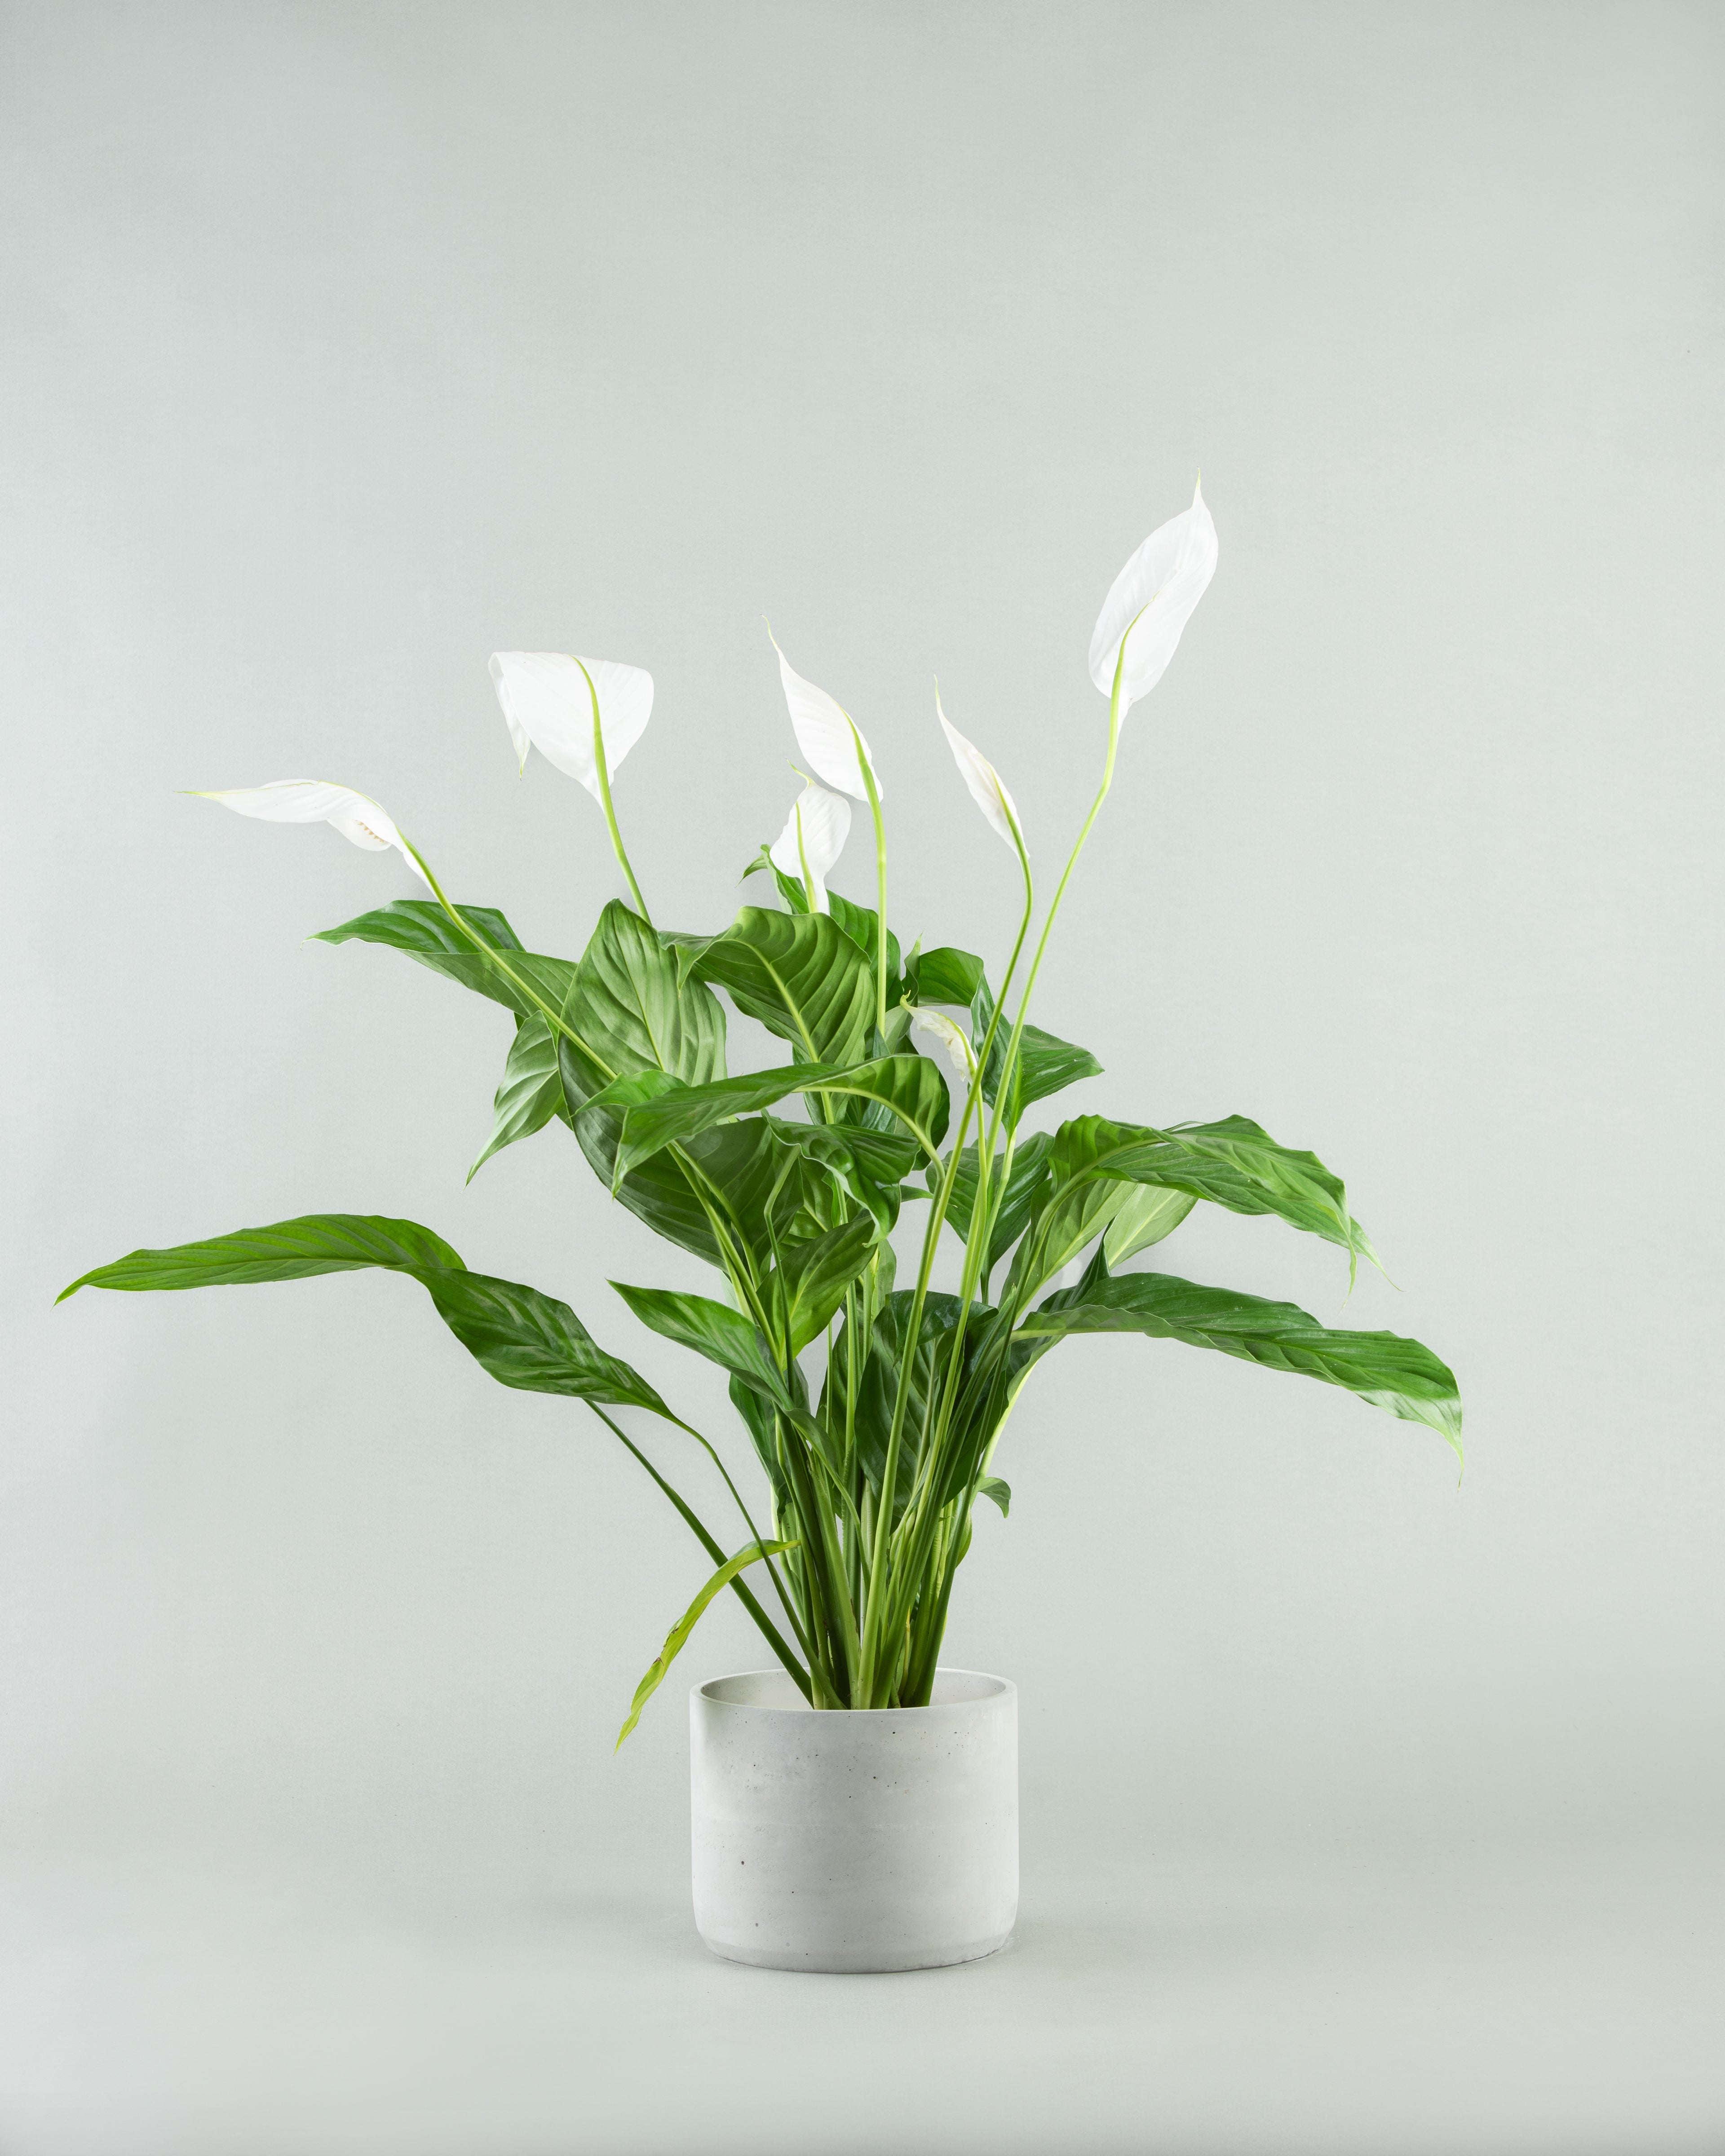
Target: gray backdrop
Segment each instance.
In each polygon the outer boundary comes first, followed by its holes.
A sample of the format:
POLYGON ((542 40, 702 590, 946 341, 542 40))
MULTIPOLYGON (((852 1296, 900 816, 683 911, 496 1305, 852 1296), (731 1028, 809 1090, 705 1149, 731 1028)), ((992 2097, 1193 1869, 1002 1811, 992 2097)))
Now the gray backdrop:
MULTIPOLYGON (((1721 16, 1716 8, 1637 6, 149 6, 4 15, 8 1439, 0 1458, 5 2013, 0 2019, 0 2132, 15 2149, 1717 2147, 1725 2094, 1718 1284, 1721 16), (318 1208, 422 1219, 470 1260, 569 1300, 602 1338, 715 1430, 722 1389, 629 1319, 608 1278, 697 1285, 703 1273, 608 1204, 560 1129, 461 1178, 486 1127, 509 1025, 491 1009, 379 951, 304 944, 306 933, 412 891, 394 860, 229 818, 176 790, 326 776, 377 796, 463 897, 506 907, 531 947, 574 952, 619 883, 590 799, 536 757, 520 783, 485 668, 493 648, 576 648, 647 665, 658 682, 619 808, 656 913, 711 927, 735 906, 737 875, 778 829, 794 751, 762 623, 860 717, 886 777, 905 935, 972 946, 999 964, 1014 893, 1010 865, 961 789, 934 723, 931 680, 1015 790, 1049 882, 1096 782, 1106 709, 1086 644, 1101 598, 1131 547, 1183 503, 1202 465, 1221 567, 1161 689, 1132 714, 1116 790, 1063 918, 1040 1014, 1109 1074, 1066 1097, 1076 1111, 1169 1121, 1242 1111, 1343 1170, 1397 1286, 1265 1222, 1194 1217, 1164 1254, 1198 1277, 1301 1301, 1330 1321, 1410 1332, 1454 1363, 1469 1404, 1469 1464, 1342 1394, 1134 1340, 1076 1342, 1045 1366, 1006 1442, 1013 1516, 983 1519, 957 1600, 948 1659, 1011 1673, 1023 1687, 1024 1922, 999 1962, 926 1979, 776 1979, 701 1955, 686 1914, 686 1743, 680 1682, 617 1759, 610 1747, 644 1665, 699 1579, 699 1553, 585 1410, 493 1385, 410 1286, 352 1276, 255 1291, 49 1305, 69 1278, 141 1242, 162 1244, 318 1208)), ((740 1613, 716 1609, 686 1657, 691 1681, 761 1651, 740 1613)), ((871 888, 860 828, 835 881, 871 888)))

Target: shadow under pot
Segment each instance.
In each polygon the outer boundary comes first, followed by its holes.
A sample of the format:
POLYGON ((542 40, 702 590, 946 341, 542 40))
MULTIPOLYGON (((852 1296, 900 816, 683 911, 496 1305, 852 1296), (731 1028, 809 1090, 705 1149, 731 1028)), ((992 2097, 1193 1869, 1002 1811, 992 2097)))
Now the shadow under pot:
POLYGON ((988 1956, 1007 1943, 1016 1917, 1018 1897, 1017 1690, 1011 1681, 977 1672, 940 1670, 928 1707, 864 1711, 812 1711, 783 1671, 719 1677, 691 1692, 693 1909, 702 1941, 719 1957, 765 1968, 830 1973, 884 1972, 942 1966, 988 1956))

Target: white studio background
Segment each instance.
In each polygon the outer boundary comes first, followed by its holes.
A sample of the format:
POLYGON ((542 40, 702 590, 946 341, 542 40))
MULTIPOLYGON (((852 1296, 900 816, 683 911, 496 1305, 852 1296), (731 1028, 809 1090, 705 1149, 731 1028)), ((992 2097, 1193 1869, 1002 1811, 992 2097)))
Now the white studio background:
MULTIPOLYGON (((1725 1486, 1715 1372, 1719 1322, 1720 15, 1690 7, 14 6, 3 15, 4 685, 8 751, 7 1435, 0 1462, 0 1831, 10 1872, 270 1876, 452 1922, 476 1906, 675 1908, 687 1857, 681 1681, 610 1758, 629 1692, 704 1569, 681 1526, 586 1411, 492 1385, 409 1285, 364 1275, 209 1296, 52 1298, 67 1279, 123 1251, 325 1209, 421 1219, 480 1266, 547 1288, 711 1429, 729 1421, 721 1383, 632 1323, 608 1278, 696 1285, 701 1271, 611 1206, 560 1129, 461 1178, 485 1135, 508 1021, 391 953, 301 939, 410 888, 390 859, 223 816, 176 790, 326 775, 382 800, 462 899, 503 906, 531 947, 574 953, 617 878, 593 803, 536 757, 519 783, 485 667, 494 648, 581 648, 653 669, 655 716, 619 783, 619 808, 658 917, 716 927, 797 783, 763 613, 796 664, 858 714, 889 783, 896 927, 1002 957, 1014 884, 935 728, 931 679, 1017 793, 1048 886, 1096 783, 1106 717, 1083 665, 1094 612, 1125 555, 1204 477, 1222 566, 1164 683, 1131 717, 1114 793, 1066 908, 1038 1015, 1108 1069, 1057 1106, 1163 1121, 1245 1112, 1340 1169, 1397 1285, 1363 1278, 1268 1222, 1194 1218, 1166 1265, 1426 1339, 1455 1364, 1469 1406, 1469 1460, 1331 1391, 1139 1340, 1074 1342, 1038 1374, 1002 1450, 1014 1514, 981 1522, 947 1658, 1014 1675, 1024 1696, 1026 1922, 1060 1880, 1142 1865, 1587 1867, 1715 1850, 1725 1809, 1725 1486)), ((761 1659, 728 1604, 687 1650, 688 1680, 761 1659)), ((861 834, 834 881, 870 896, 861 834)))

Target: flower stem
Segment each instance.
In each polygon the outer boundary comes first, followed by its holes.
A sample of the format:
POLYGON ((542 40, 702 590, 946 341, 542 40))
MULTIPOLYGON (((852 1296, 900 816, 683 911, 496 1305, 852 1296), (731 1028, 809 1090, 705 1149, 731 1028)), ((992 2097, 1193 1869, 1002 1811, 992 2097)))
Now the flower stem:
POLYGON ((575 663, 579 666, 588 685, 592 706, 594 765, 601 802, 605 814, 615 855, 629 883, 641 918, 651 927, 650 916, 624 847, 615 812, 609 783, 606 747, 603 737, 597 689, 586 667, 578 657, 575 663))

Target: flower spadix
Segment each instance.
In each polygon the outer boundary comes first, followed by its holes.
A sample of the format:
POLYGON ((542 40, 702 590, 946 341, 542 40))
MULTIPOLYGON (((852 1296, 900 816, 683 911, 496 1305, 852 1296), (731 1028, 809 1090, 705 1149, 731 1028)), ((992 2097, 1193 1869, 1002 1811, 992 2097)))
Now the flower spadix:
POLYGON ((785 875, 806 882, 814 911, 825 914, 830 911, 824 880, 839 857, 849 833, 852 812, 847 798, 811 780, 793 804, 784 829, 768 852, 773 863, 785 875))
POLYGON ((209 798, 240 814, 261 820, 289 824, 328 824, 355 845, 367 850, 398 850, 413 873, 430 886, 416 854, 391 818, 377 803, 349 788, 325 781, 280 781, 249 788, 198 791, 196 798, 209 798))
POLYGON ((782 682, 789 714, 803 754, 819 779, 829 788, 862 801, 869 798, 869 785, 865 778, 865 764, 877 799, 884 798, 884 788, 877 776, 865 742, 851 718, 829 694, 795 673, 774 638, 773 641, 779 659, 782 682))
POLYGON ((1119 714, 1122 719, 1129 704, 1147 694, 1165 672, 1186 624, 1215 572, 1219 549, 1215 526, 1199 487, 1189 508, 1155 530, 1129 559, 1110 590, 1095 626, 1088 657, 1091 678, 1102 694, 1111 696, 1124 639, 1125 661, 1120 670, 1119 714))
POLYGON ((1009 849, 1018 852, 1022 844, 1022 827, 1013 798, 990 762, 947 718, 937 688, 937 713, 968 792, 989 823, 1009 849))
POLYGON ((558 769, 578 780, 603 803, 595 750, 594 705, 597 701, 599 732, 604 746, 607 783, 644 731, 650 715, 655 687, 650 673, 634 665, 557 653, 506 652, 491 655, 490 670, 521 768, 532 746, 558 769))

